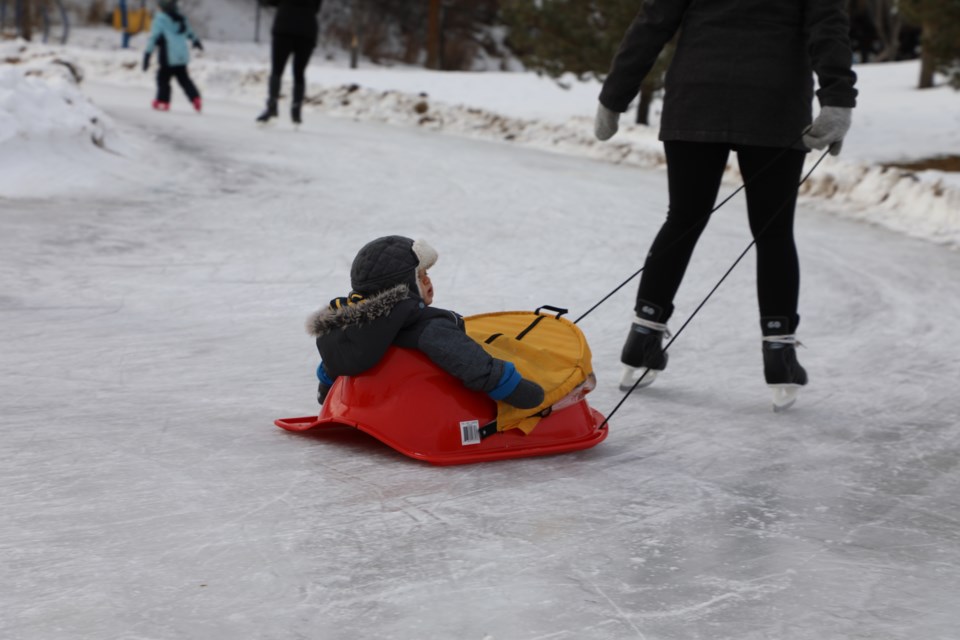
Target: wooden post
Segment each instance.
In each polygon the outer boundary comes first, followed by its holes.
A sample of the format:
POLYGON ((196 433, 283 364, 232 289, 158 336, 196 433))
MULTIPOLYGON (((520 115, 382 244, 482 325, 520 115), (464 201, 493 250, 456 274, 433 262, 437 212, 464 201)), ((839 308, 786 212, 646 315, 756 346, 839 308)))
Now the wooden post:
POLYGON ((358 68, 358 64, 360 52, 361 26, 361 22, 359 0, 351 0, 350 5, 350 15, 352 36, 350 46, 350 68, 354 69, 358 68))
POLYGON ((440 22, 441 0, 430 0, 428 17, 427 34, 427 56, 426 67, 432 69, 439 69, 440 47, 440 22))
POLYGON ((921 43, 921 67, 918 88, 921 89, 932 88, 934 85, 934 78, 936 63, 930 47, 924 45, 934 39, 937 26, 931 19, 925 19, 922 26, 921 43))
POLYGON ((20 35, 24 40, 29 41, 32 39, 33 0, 19 0, 19 10, 18 14, 19 20, 19 27, 20 35))

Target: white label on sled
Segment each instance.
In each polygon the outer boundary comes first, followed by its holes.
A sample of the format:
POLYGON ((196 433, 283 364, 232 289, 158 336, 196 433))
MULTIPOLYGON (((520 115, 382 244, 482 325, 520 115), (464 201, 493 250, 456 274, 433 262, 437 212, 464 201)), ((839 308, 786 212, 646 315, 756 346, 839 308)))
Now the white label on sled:
POLYGON ((479 444, 481 441, 479 420, 461 421, 460 423, 461 439, 462 445, 468 445, 479 444))

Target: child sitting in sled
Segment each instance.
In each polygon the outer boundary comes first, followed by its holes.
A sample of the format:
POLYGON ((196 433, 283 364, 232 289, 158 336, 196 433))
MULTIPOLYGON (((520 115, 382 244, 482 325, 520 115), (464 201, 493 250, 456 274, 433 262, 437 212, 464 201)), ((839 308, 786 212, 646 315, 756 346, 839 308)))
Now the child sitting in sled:
POLYGON ((420 350, 439 367, 461 381, 468 389, 485 393, 492 398, 522 409, 537 407, 544 401, 544 390, 537 384, 521 377, 513 363, 492 357, 475 341, 466 334, 462 317, 453 311, 430 307, 435 292, 427 271, 438 259, 438 253, 426 242, 399 236, 385 236, 366 244, 355 257, 351 269, 351 291, 348 296, 335 299, 308 318, 307 331, 314 336, 322 361, 317 370, 319 380, 318 401, 322 404, 336 378, 361 374, 376 365, 391 346, 420 350))

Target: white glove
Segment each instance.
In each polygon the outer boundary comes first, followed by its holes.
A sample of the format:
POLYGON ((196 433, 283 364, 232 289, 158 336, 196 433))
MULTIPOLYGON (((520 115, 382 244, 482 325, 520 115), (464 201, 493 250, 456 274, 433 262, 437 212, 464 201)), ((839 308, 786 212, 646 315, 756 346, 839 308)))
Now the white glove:
POLYGON ((618 125, 620 114, 609 109, 601 103, 599 103, 595 119, 595 135, 598 140, 604 141, 610 139, 618 130, 618 125))
POLYGON ((836 156, 841 152, 843 140, 851 125, 852 109, 843 107, 823 106, 813 123, 806 131, 803 136, 803 143, 809 148, 818 150, 829 146, 830 154, 836 156))

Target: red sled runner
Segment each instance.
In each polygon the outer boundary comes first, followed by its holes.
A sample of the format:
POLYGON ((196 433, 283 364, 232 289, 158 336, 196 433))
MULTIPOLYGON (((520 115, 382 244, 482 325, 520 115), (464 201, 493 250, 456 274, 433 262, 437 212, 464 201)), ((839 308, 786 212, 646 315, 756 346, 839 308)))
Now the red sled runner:
POLYGON ((563 453, 586 449, 601 443, 609 434, 603 415, 590 407, 584 397, 595 385, 590 363, 590 350, 577 326, 559 316, 541 315, 539 309, 535 312, 504 312, 466 318, 467 331, 495 357, 509 357, 525 377, 539 381, 546 391, 544 404, 517 417, 517 409, 495 402, 485 394, 466 389, 461 382, 438 367, 419 351, 392 347, 377 365, 359 376, 339 376, 330 390, 318 416, 278 419, 275 425, 292 432, 351 427, 368 434, 409 457, 438 465, 450 465, 563 453))

